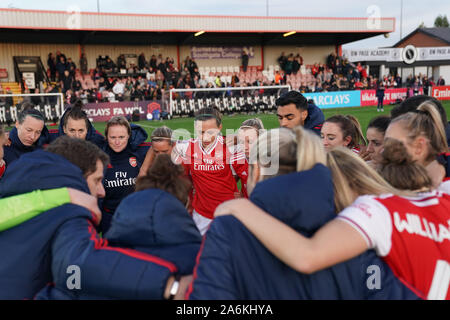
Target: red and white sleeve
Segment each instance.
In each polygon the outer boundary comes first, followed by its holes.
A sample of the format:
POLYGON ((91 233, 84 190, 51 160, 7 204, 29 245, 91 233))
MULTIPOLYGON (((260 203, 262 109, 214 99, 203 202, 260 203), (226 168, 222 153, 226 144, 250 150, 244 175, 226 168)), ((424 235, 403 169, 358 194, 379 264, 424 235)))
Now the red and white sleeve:
POLYGON ((372 196, 361 196, 356 199, 354 203, 345 209, 338 215, 338 219, 347 223, 357 230, 366 241, 369 248, 375 249, 378 255, 385 256, 390 252, 392 244, 391 238, 392 234, 392 221, 391 216, 387 208, 372 196))

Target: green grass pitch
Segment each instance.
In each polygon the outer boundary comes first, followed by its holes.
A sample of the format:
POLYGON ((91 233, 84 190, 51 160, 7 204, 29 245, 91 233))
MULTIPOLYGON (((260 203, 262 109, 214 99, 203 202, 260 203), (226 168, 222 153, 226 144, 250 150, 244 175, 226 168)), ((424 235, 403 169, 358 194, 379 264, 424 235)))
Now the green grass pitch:
MULTIPOLYGON (((355 116, 360 121, 364 134, 371 119, 379 115, 389 115, 391 110, 394 106, 390 105, 384 107, 384 112, 376 112, 376 106, 328 109, 322 109, 326 118, 336 114, 341 114, 345 115, 350 114, 355 116)), ((236 130, 244 120, 255 117, 259 117, 263 122, 266 129, 276 128, 279 126, 276 113, 266 114, 261 113, 252 115, 242 114, 236 114, 232 116, 228 116, 224 115, 223 120, 223 134, 226 135, 226 129, 231 129, 236 130)), ((172 129, 177 129, 184 128, 193 134, 194 130, 193 123, 193 118, 173 118, 175 119, 160 121, 139 121, 134 123, 143 127, 148 133, 149 137, 155 128, 165 125, 172 129)), ((103 122, 92 123, 96 129, 104 135, 105 123, 103 122)), ((444 101, 443 104, 447 114, 448 120, 450 119, 450 101, 444 101)))

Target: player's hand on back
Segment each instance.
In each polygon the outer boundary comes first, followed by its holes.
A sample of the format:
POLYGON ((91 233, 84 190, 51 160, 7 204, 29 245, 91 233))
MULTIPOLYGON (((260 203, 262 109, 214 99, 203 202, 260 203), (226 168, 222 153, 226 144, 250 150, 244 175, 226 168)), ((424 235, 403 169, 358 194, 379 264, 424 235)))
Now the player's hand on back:
POLYGON ((248 199, 242 198, 238 199, 236 199, 227 201, 219 205, 216 209, 214 213, 215 218, 216 217, 224 215, 233 215, 237 216, 238 214, 245 213, 247 209, 248 210, 252 210, 255 205, 251 203, 248 199))
POLYGON ((84 192, 72 188, 68 188, 69 195, 71 200, 71 203, 74 204, 81 206, 87 209, 95 215, 100 222, 102 215, 100 210, 98 206, 98 203, 97 198, 84 192))

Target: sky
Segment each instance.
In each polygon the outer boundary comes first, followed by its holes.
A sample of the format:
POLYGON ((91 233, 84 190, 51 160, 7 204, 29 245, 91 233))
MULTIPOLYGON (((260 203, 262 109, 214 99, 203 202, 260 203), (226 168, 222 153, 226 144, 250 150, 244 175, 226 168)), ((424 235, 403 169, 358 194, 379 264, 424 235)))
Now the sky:
POLYGON ((202 0, 78 0, 74 1, 60 0, 0 0, 0 8, 10 8, 48 10, 60 10, 65 11, 72 6, 78 6, 81 11, 102 12, 109 12, 155 14, 202 14, 206 15, 275 16, 330 17, 369 17, 375 5, 378 9, 381 17, 396 17, 396 30, 386 38, 382 35, 344 45, 343 48, 374 48, 391 46, 400 40, 400 30, 404 37, 415 29, 424 21, 425 27, 433 27, 434 19, 441 14, 446 14, 450 20, 450 0, 359 0, 355 1, 345 0, 313 0, 210 0, 206 1, 202 0), (403 1, 403 19, 402 28, 400 27, 401 5, 403 1))

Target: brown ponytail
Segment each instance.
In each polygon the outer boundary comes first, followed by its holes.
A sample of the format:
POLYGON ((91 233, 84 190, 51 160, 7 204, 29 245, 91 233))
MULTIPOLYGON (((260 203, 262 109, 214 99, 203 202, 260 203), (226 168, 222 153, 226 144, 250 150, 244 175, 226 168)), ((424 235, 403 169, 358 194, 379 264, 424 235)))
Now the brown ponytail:
POLYGON ((400 190, 409 190, 414 191, 428 189, 432 189, 432 181, 424 167, 412 159, 413 158, 409 155, 405 146, 402 142, 397 140, 388 138, 384 142, 384 149, 382 153, 383 159, 378 170, 381 176, 394 187, 400 190))
POLYGON ((351 137, 351 140, 347 147, 351 149, 352 148, 357 147, 361 145, 366 145, 366 141, 362 132, 360 123, 354 116, 350 115, 335 115, 325 120, 325 122, 329 122, 337 124, 340 128, 342 132, 344 139, 349 136, 351 137))
POLYGON ((418 107, 416 112, 409 112, 398 117, 392 120, 391 123, 400 122, 408 133, 408 139, 411 141, 415 140, 418 136, 425 136, 429 141, 429 154, 426 160, 431 161, 435 159, 438 154, 448 152, 448 146, 445 131, 439 111, 432 101, 425 101, 418 107))
POLYGON ((173 195, 185 205, 187 203, 189 192, 191 187, 191 183, 185 176, 184 168, 180 165, 173 163, 170 155, 164 154, 159 154, 155 159, 152 165, 148 170, 145 176, 142 176, 137 179, 136 186, 136 191, 139 191, 151 188, 161 189, 173 195))

